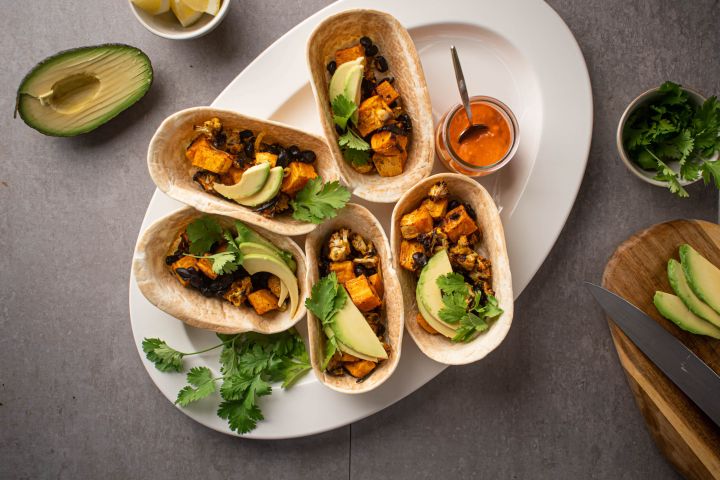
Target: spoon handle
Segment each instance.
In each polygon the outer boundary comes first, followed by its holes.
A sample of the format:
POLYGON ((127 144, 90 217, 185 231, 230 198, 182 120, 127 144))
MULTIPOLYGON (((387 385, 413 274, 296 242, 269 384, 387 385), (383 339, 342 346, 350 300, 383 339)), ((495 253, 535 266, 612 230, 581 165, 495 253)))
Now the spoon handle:
POLYGON ((455 46, 451 46, 451 52, 458 88, 464 108, 466 112, 469 124, 473 126, 472 115, 469 98, 465 81, 461 66, 455 46))

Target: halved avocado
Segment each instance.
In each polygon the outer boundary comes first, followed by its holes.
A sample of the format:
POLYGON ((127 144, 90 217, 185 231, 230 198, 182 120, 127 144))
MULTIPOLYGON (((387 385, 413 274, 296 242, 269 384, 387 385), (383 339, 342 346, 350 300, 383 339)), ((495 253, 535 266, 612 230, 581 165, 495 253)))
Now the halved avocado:
POLYGON ((131 46, 120 44, 107 44, 63 51, 44 60, 33 68, 24 78, 17 92, 16 111, 28 125, 44 134, 54 136, 74 136, 91 131, 110 120, 142 98, 151 86, 153 79, 153 72, 150 60, 141 50, 131 46))

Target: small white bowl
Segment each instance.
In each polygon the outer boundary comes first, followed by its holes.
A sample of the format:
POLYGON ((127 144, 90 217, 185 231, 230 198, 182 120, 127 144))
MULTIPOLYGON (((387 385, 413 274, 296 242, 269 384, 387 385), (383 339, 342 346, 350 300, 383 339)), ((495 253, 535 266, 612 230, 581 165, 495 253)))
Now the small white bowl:
MULTIPOLYGON (((632 101, 625 110, 620 119, 616 134, 616 145, 621 159, 630 172, 640 179, 647 183, 657 186, 667 188, 667 182, 659 181, 655 179, 656 171, 648 171, 643 169, 630 159, 623 145, 623 130, 630 115, 642 105, 648 103, 659 96, 659 86, 641 94, 632 101)), ((691 102, 701 105, 706 100, 704 96, 692 89, 685 87, 681 88, 688 93, 691 102)), ((688 181, 689 180, 679 179, 681 186, 687 186, 701 180, 701 175, 697 179, 688 181)), ((668 166, 678 174, 680 170, 679 162, 669 162, 668 166)), ((717 159, 718 153, 717 151, 710 159, 717 159)))
POLYGON ((173 40, 185 40, 197 38, 207 34, 216 28, 228 13, 231 0, 223 0, 219 11, 217 15, 213 16, 205 14, 195 23, 187 27, 183 27, 171 11, 160 15, 152 15, 144 11, 133 4, 131 0, 128 0, 130 8, 137 19, 143 26, 151 32, 161 37, 173 40))

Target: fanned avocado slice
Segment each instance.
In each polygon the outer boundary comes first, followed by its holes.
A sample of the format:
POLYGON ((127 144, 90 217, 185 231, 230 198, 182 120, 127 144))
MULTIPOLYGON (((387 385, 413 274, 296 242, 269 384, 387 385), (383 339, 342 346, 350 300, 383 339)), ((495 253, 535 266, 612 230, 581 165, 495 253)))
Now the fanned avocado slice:
POLYGON ((142 98, 151 86, 153 79, 153 72, 150 60, 141 50, 131 46, 120 44, 107 44, 63 51, 44 60, 33 68, 24 78, 17 92, 16 111, 28 125, 46 135, 59 136, 74 136, 91 131, 110 120, 142 98))

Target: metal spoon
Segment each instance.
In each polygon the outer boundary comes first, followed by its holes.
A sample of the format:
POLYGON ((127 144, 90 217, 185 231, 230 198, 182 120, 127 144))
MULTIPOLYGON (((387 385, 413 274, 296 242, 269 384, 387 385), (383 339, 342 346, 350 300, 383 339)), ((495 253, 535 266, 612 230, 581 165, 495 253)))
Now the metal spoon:
POLYGON ((451 46, 451 53, 458 87, 462 102, 467 115, 469 125, 460 134, 458 140, 461 143, 476 135, 484 134, 488 129, 487 125, 481 124, 474 124, 472 120, 472 113, 469 98, 465 81, 461 66, 455 46, 451 46))

